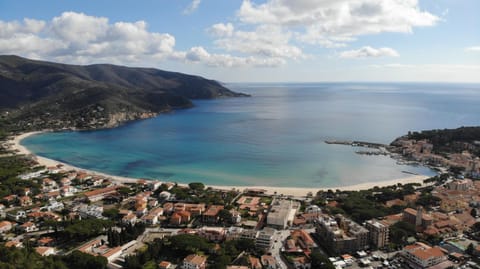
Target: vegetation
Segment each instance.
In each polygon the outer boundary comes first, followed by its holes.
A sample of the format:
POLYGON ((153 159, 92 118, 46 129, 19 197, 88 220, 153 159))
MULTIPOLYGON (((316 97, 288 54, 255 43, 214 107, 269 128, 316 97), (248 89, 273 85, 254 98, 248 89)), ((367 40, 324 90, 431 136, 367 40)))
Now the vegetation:
POLYGON ((27 187, 37 192, 40 187, 37 183, 31 181, 19 180, 18 175, 29 171, 31 164, 31 160, 25 157, 16 155, 14 156, 0 157, 0 198, 5 196, 11 194, 23 195, 23 190, 27 187))
POLYGON ((311 257, 311 266, 312 268, 325 269, 334 269, 335 267, 332 263, 328 258, 327 256, 323 255, 320 251, 316 250, 314 250, 311 254, 310 259, 311 257))
POLYGON ((387 201, 397 199, 403 199, 404 195, 414 194, 417 184, 399 184, 380 188, 378 186, 368 190, 336 192, 318 192, 315 198, 312 200, 321 205, 326 200, 334 200, 339 203, 338 207, 330 207, 328 208, 331 214, 345 214, 357 222, 362 223, 366 220, 385 216, 391 214, 399 213, 405 207, 400 207, 396 206, 389 208, 383 205, 387 201))
POLYGON ((107 259, 100 256, 94 256, 84 253, 78 251, 74 251, 70 254, 65 256, 51 256, 43 257, 36 253, 33 249, 28 247, 24 248, 8 248, 0 245, 0 268, 5 269, 25 269, 23 268, 33 269, 105 269, 107 265, 107 259))
POLYGON ((126 226, 122 228, 120 232, 116 231, 117 230, 109 229, 107 232, 107 240, 109 244, 110 247, 114 247, 125 244, 126 243, 136 239, 139 236, 145 231, 145 225, 141 223, 137 223, 136 225, 126 225, 126 226))
POLYGON ((195 235, 183 234, 167 238, 154 240, 148 244, 147 248, 134 255, 126 257, 125 269, 137 269, 144 268, 153 262, 159 263, 162 260, 167 260, 179 263, 187 256, 194 253, 207 255, 212 264, 213 268, 224 268, 234 260, 240 253, 244 251, 252 253, 256 251, 253 240, 244 239, 227 241, 223 243, 219 248, 214 248, 214 244, 209 243, 203 238, 195 235))
POLYGON ((402 245, 406 244, 407 240, 408 237, 415 236, 416 231, 415 230, 415 226, 407 222, 401 221, 400 221, 390 226, 390 242, 395 245, 402 245))
POLYGON ((0 56, 0 69, 5 70, 0 78, 0 110, 10 109, 8 118, 3 121, 14 130, 29 130, 73 128, 88 129, 102 127, 111 127, 125 121, 147 117, 176 108, 184 108, 193 106, 190 99, 209 99, 221 97, 246 96, 229 91, 218 82, 195 76, 152 69, 105 65, 75 66, 30 60, 15 56, 0 56))
POLYGON ((417 132, 411 132, 407 135, 409 139, 420 140, 425 139, 429 141, 433 146, 433 151, 438 154, 439 153, 459 153, 468 148, 470 148, 470 151, 476 155, 476 156, 480 156, 480 148, 475 141, 480 141, 480 127, 462 127, 455 129, 432 130, 417 132))

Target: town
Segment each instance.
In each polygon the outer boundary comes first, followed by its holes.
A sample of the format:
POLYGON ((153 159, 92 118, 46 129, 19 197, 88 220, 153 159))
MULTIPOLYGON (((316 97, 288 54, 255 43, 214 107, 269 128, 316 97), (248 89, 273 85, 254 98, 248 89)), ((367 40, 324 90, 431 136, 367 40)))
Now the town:
MULTIPOLYGON (((1 253, 12 251, 31 251, 39 261, 51 259, 63 262, 69 268, 230 268, 403 268, 479 268, 477 262, 480 255, 480 224, 477 220, 480 204, 480 182, 452 173, 447 173, 425 180, 424 184, 401 184, 358 191, 328 190, 297 197, 280 194, 267 195, 263 189, 253 188, 227 190, 210 188, 199 182, 183 185, 172 182, 140 179, 136 182, 124 183, 79 170, 65 170, 62 164, 50 167, 39 166, 33 158, 17 155, 1 157, 0 216, 1 253)), ((0 261, 8 256, 3 254, 0 261)))

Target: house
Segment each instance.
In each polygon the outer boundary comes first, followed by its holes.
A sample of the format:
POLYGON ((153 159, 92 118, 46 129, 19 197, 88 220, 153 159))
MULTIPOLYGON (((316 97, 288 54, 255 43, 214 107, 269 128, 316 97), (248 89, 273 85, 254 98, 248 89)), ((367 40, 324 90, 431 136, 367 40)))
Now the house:
POLYGON ((55 254, 55 252, 54 248, 50 247, 41 246, 37 247, 36 246, 35 250, 39 255, 43 256, 47 256, 55 254))
POLYGON ((122 223, 127 224, 134 225, 137 221, 137 216, 135 215, 136 214, 130 213, 126 215, 122 218, 122 223))
POLYGON ((8 218, 11 220, 16 221, 18 221, 27 217, 26 214, 26 212, 22 210, 20 210, 16 212, 8 212, 7 217, 8 218))
POLYGON ((61 186, 70 186, 71 184, 71 179, 67 177, 65 177, 61 179, 60 182, 61 186))
POLYGON ((22 242, 21 241, 13 240, 11 241, 9 241, 5 243, 5 247, 14 247, 18 248, 23 246, 22 242))
POLYGON ((13 195, 9 195, 2 198, 2 202, 3 201, 8 205, 12 205, 17 199, 17 195, 15 195, 11 194, 13 195))
POLYGON ((0 234, 6 233, 6 232, 10 231, 13 227, 12 223, 8 221, 1 221, 0 224, 0 234))
POLYGON ((37 242, 38 245, 41 246, 52 246, 54 244, 55 240, 51 237, 41 237, 37 242))
POLYGON ((38 229, 35 224, 36 223, 31 222, 27 222, 19 226, 19 229, 24 232, 26 233, 31 232, 38 231, 38 229))
POLYGON ((77 191, 77 189, 75 187, 68 185, 61 187, 60 192, 61 196, 66 197, 70 197, 74 195, 77 191))
POLYGON ((248 258, 248 262, 251 268, 254 269, 262 269, 262 265, 260 259, 257 258, 253 256, 249 256, 248 258))
POLYGON ((119 186, 112 186, 108 187, 94 190, 84 193, 84 194, 90 202, 94 202, 99 201, 103 199, 108 195, 116 193, 119 186))
POLYGON ((201 255, 192 254, 183 259, 183 268, 186 269, 205 269, 206 267, 206 257, 201 255))
POLYGON ((166 191, 162 191, 159 195, 159 199, 163 200, 167 200, 173 195, 170 192, 166 191))
POLYGON ((159 269, 173 269, 174 267, 172 263, 167 261, 163 261, 158 264, 159 269))
POLYGON ((158 222, 158 216, 149 214, 142 216, 141 219, 142 222, 148 225, 156 225, 158 222))
POLYGON ((276 262, 273 256, 269 255, 262 255, 261 258, 261 262, 263 266, 263 268, 270 269, 277 269, 276 262))
POLYGON ((129 243, 125 244, 124 246, 120 246, 112 248, 108 247, 105 242, 106 237, 103 239, 98 238, 88 242, 76 249, 78 250, 85 253, 95 256, 102 256, 106 258, 107 258, 108 262, 112 262, 118 258, 122 254, 123 248, 124 247, 128 245, 129 243))
POLYGON ((203 213, 202 217, 202 221, 205 223, 213 224, 217 223, 219 219, 219 215, 220 211, 224 209, 224 206, 222 205, 210 205, 207 210, 203 213))
POLYGON ((170 224, 174 225, 178 225, 185 224, 189 222, 191 218, 191 213, 187 211, 179 211, 181 212, 176 212, 173 214, 172 215, 170 219, 170 224))
POLYGON ((162 182, 158 181, 148 181, 147 185, 148 189, 152 191, 156 191, 162 184, 162 182))
POLYGON ((224 240, 226 236, 226 232, 224 228, 218 227, 204 227, 198 230, 198 235, 208 240, 208 241, 219 242, 224 240))

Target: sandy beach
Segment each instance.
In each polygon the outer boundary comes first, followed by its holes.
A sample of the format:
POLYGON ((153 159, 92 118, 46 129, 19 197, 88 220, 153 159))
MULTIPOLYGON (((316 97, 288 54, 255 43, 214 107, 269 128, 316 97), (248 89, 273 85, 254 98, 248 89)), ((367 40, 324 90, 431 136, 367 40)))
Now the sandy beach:
MULTIPOLYGON (((423 184, 424 179, 428 178, 428 176, 420 175, 408 175, 410 176, 384 181, 366 182, 348 186, 344 186, 323 188, 306 188, 284 187, 260 186, 226 186, 206 185, 216 189, 228 190, 235 189, 242 191, 249 188, 262 189, 266 190, 268 194, 275 194, 291 195, 297 197, 305 196, 310 192, 313 194, 320 190, 333 190, 352 191, 369 189, 376 186, 380 187, 385 186, 394 185, 398 183, 404 184, 413 183, 418 183, 423 184)), ((15 136, 12 140, 8 141, 10 145, 10 149, 15 151, 19 154, 30 155, 34 157, 39 164, 48 167, 55 166, 59 164, 63 165, 63 169, 68 171, 72 170, 81 171, 94 175, 104 176, 120 183, 132 183, 137 181, 139 179, 111 175, 103 173, 80 168, 64 163, 58 161, 35 155, 22 145, 19 143, 24 139, 32 135, 42 133, 42 131, 35 132, 30 132, 15 136)), ((186 184, 178 184, 181 185, 188 185, 186 184)))

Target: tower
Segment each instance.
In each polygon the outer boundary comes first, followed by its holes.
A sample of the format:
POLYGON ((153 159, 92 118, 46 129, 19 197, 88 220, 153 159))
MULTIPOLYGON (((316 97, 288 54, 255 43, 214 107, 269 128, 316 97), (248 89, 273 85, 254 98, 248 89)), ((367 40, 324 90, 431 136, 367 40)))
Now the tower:
POLYGON ((419 206, 417 209, 417 212, 415 221, 415 225, 417 226, 421 226, 422 224, 423 211, 423 207, 419 206))

